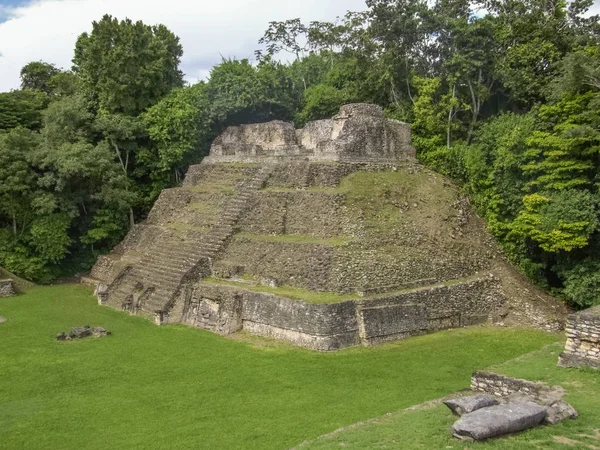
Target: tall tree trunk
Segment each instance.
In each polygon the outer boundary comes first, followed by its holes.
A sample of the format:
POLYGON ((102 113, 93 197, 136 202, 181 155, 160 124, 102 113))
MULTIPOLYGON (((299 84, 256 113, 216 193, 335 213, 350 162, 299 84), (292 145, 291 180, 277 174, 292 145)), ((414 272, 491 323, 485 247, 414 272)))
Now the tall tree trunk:
POLYGON ((12 215, 13 229, 13 233, 16 237, 17 233, 17 228, 16 215, 13 211, 12 215))
MULTIPOLYGON (((451 124, 454 110, 454 106, 451 106, 449 112, 448 116, 447 131, 447 148, 451 148, 451 124)), ((456 94, 456 84, 453 84, 452 95, 452 99, 454 99, 456 94)))
MULTIPOLYGON (((111 141, 121 165, 123 171, 127 179, 128 177, 128 172, 129 152, 126 153, 126 158, 124 162, 119 148, 116 142, 111 141)), ((130 229, 135 225, 134 215, 133 210, 131 206, 129 206, 129 215, 130 229)), ((125 190, 128 191, 128 185, 125 190)))

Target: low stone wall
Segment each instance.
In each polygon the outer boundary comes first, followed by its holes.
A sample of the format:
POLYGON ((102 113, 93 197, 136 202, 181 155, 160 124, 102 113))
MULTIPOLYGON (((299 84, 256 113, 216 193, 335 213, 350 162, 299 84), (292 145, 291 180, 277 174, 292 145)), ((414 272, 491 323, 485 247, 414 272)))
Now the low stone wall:
POLYGON ((370 345, 434 331, 476 324, 497 319, 506 313, 506 299, 503 294, 498 280, 491 277, 482 277, 421 288, 395 294, 390 294, 360 301, 359 321, 363 326, 361 338, 365 344, 370 345))
POLYGON ((3 280, 0 280, 0 298, 4 297, 8 297, 15 296, 16 294, 16 290, 14 282, 12 279, 7 279, 3 280))
POLYGON ((557 396, 561 397, 564 393, 563 389, 557 386, 549 386, 544 383, 509 377, 489 372, 481 371, 477 371, 473 373, 471 380, 471 389, 474 391, 487 393, 499 397, 506 397, 510 395, 518 393, 526 395, 533 398, 536 402, 545 403, 548 398, 557 396))
POLYGON ((203 283, 197 285, 183 314, 184 323, 225 335, 243 329, 253 334, 281 339, 297 345, 317 350, 329 351, 360 344, 373 345, 423 334, 433 331, 478 323, 494 318, 501 313, 505 300, 497 291, 497 284, 493 279, 485 278, 460 282, 446 286, 438 286, 373 298, 326 304, 312 304, 233 286, 203 283))
POLYGON ((570 315, 566 325, 567 339, 564 352, 559 357, 559 366, 566 367, 579 367, 584 366, 596 368, 600 368, 600 306, 596 306, 580 312, 570 315))

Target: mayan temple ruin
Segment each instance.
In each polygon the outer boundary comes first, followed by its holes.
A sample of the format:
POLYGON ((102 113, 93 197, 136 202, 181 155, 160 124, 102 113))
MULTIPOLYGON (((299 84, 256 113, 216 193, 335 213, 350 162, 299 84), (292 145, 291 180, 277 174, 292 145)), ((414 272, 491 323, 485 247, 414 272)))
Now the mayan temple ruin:
POLYGON ((560 328, 561 307, 528 283, 506 264, 484 226, 452 182, 417 163, 408 124, 384 118, 382 109, 374 105, 356 104, 343 106, 333 119, 310 122, 302 130, 282 121, 228 127, 216 140, 201 164, 190 166, 182 186, 162 191, 147 219, 133 228, 121 244, 109 254, 99 258, 92 271, 99 303, 153 319, 156 324, 182 323, 223 334, 245 330, 254 334, 286 340, 312 349, 333 350, 354 345, 369 345, 439 330, 486 322, 525 323, 548 329, 560 328))

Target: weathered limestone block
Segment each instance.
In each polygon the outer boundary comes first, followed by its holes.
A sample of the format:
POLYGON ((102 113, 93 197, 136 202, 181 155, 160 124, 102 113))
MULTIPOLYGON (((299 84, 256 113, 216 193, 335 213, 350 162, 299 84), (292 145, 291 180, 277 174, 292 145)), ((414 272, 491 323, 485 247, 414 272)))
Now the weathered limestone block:
POLYGON ((362 340, 365 345, 372 345, 426 333, 428 328, 427 308, 422 304, 399 304, 379 305, 369 302, 359 309, 359 323, 361 326, 361 336, 362 340))
POLYGON ((296 131, 294 127, 291 123, 280 121, 272 121, 268 123, 233 126, 229 127, 218 137, 214 141, 211 148, 211 156, 231 156, 235 155, 239 157, 270 156, 300 154, 300 148, 297 142, 296 131))
POLYGON ((600 306, 596 306, 586 310, 570 315, 566 324, 567 340, 565 346, 565 350, 559 357, 559 361, 558 365, 562 367, 580 367, 585 366, 595 368, 600 368, 600 306))
POLYGON ((360 104, 352 104, 342 106, 338 115, 333 118, 333 125, 330 139, 319 142, 315 149, 315 158, 326 160, 365 160, 383 158, 391 160, 414 158, 414 150, 410 144, 410 129, 408 125, 398 121, 385 119, 383 115, 383 111, 378 105, 360 104))
POLYGON ((477 394, 479 395, 467 396, 449 400, 443 402, 452 412, 459 416, 464 415, 485 407, 493 406, 498 404, 498 400, 494 397, 488 394, 477 394))
POLYGON ((3 280, 0 280, 0 298, 3 297, 8 297, 15 296, 16 294, 16 290, 14 282, 12 279, 7 279, 3 280))
POLYGON ((482 440, 493 437, 517 432, 537 426, 542 422, 546 414, 545 408, 535 403, 527 402, 522 403, 511 403, 483 408, 462 416, 453 426, 453 436, 465 440, 482 440))
POLYGON ((198 289, 194 289, 189 304, 185 306, 183 314, 183 322, 195 327, 215 332, 224 335, 233 333, 242 329, 242 297, 235 289, 226 287, 222 288, 216 286, 202 285, 198 289))

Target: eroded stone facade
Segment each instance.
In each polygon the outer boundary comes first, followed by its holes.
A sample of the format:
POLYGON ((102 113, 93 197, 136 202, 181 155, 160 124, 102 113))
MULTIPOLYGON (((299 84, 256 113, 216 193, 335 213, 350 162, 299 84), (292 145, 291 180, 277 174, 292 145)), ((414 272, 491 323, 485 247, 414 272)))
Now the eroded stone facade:
POLYGON ((559 358, 559 365, 563 367, 581 367, 585 366, 600 369, 600 306, 596 306, 586 310, 570 315, 566 324, 567 340, 564 351, 559 358))
POLYGON ((364 104, 349 104, 341 107, 339 114, 330 119, 309 122, 303 129, 296 130, 291 123, 276 121, 265 123, 234 126, 228 127, 213 143, 209 157, 204 160, 208 163, 221 162, 284 162, 292 160, 323 161, 344 161, 348 162, 367 161, 386 161, 403 160, 415 157, 415 150, 411 145, 409 125, 399 121, 385 118, 380 106, 364 104))

